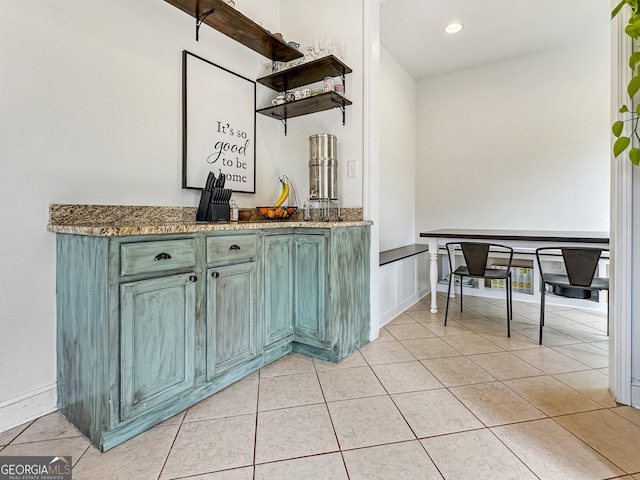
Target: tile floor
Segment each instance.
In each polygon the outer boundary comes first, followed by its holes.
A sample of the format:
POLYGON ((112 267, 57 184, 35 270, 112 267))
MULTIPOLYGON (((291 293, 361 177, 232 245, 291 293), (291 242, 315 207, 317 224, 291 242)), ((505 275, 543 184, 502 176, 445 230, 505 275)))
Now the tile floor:
POLYGON ((544 346, 537 346, 537 306, 516 302, 512 337, 507 339, 502 302, 466 297, 464 314, 454 307, 447 327, 442 327, 443 314, 430 314, 426 300, 413 306, 382 329, 380 337, 337 366, 293 353, 103 455, 98 452, 56 412, 0 434, 0 455, 70 455, 74 458, 73 480, 92 479, 307 480, 422 479, 545 479, 580 480, 618 478, 640 480, 640 410, 616 405, 607 389, 608 359, 605 316, 586 311, 549 307, 544 346))

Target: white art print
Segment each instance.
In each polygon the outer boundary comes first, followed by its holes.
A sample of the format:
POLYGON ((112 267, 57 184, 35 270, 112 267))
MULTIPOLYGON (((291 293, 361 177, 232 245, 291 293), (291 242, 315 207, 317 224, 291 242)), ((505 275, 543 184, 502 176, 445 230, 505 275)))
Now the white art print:
POLYGON ((183 50, 183 188, 202 189, 210 171, 218 177, 222 173, 226 176, 225 188, 229 188, 236 192, 255 193, 255 111, 256 83, 189 52, 183 50))

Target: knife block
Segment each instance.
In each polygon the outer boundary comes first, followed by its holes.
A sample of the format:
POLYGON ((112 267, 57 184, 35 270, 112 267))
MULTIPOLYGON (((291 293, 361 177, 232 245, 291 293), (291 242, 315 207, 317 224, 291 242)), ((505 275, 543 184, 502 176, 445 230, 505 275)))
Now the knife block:
POLYGON ((199 205, 196 216, 196 221, 218 222, 223 221, 230 222, 230 213, 229 200, 231 196, 232 190, 215 187, 210 191, 203 188, 199 205))

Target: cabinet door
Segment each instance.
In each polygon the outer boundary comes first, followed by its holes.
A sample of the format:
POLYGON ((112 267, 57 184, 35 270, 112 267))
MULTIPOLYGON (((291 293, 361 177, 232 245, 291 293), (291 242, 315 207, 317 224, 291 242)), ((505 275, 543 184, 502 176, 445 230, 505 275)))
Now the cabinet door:
POLYGON ((257 345, 256 316, 256 262, 248 262, 242 264, 208 269, 207 279, 207 381, 229 369, 244 362, 254 359, 258 353, 257 345))
POLYGON ((192 388, 194 384, 195 320, 196 298, 196 277, 191 273, 121 284, 121 420, 127 419, 176 397, 192 388))
POLYGON ((321 342, 326 339, 325 316, 326 288, 326 239, 325 235, 296 234, 294 244, 295 284, 295 322, 294 331, 296 335, 296 340, 304 343, 305 339, 317 340, 321 342))
POLYGON ((292 235, 269 235, 264 237, 264 304, 265 326, 265 346, 293 334, 293 332, 293 277, 292 244, 292 235))

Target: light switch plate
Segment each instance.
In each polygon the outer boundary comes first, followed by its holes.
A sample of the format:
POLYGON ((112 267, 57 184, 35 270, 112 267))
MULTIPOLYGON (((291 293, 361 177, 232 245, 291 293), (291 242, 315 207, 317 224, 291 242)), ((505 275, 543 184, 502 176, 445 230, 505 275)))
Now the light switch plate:
POLYGON ((358 176, 358 161, 354 160, 347 162, 348 171, 347 174, 348 178, 357 178, 358 176))

